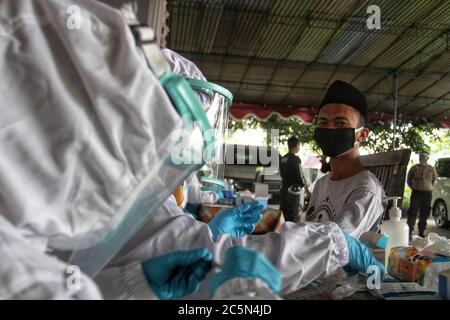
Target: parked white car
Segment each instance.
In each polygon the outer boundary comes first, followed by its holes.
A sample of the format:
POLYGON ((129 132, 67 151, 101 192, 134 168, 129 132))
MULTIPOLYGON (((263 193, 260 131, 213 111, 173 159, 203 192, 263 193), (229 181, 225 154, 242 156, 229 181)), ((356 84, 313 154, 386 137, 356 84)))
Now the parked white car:
POLYGON ((436 184, 433 189, 432 195, 432 212, 435 222, 437 226, 442 228, 446 228, 450 226, 450 218, 448 209, 450 208, 450 158, 441 158, 436 162, 435 167, 438 177, 436 184))

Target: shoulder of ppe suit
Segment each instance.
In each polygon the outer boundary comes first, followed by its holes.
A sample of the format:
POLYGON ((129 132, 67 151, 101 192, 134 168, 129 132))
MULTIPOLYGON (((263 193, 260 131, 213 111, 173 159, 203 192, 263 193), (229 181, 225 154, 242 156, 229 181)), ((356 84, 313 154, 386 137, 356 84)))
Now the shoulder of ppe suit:
POLYGON ((190 78, 206 81, 206 79, 198 67, 192 62, 186 58, 174 51, 166 48, 160 50, 164 56, 166 60, 169 64, 172 72, 180 76, 184 76, 190 78))
POLYGON ((237 300, 235 299, 244 300, 280 300, 281 298, 273 293, 265 282, 258 278, 234 278, 224 282, 217 290, 213 298, 215 300, 237 300))
POLYGON ((101 291, 105 299, 112 300, 156 300, 157 298, 149 286, 142 269, 140 262, 133 262, 125 266, 115 267, 105 269, 98 274, 95 280, 101 291))
POLYGON ((117 25, 125 25, 123 17, 120 11, 115 9, 108 5, 97 1, 77 1, 75 5, 73 1, 67 0, 51 0, 47 1, 33 1, 32 7, 28 7, 28 1, 13 1, 21 9, 18 11, 24 13, 33 12, 33 14, 39 14, 42 18, 47 19, 52 23, 59 20, 66 26, 68 22, 68 16, 77 19, 80 23, 76 25, 83 29, 87 28, 93 32, 103 32, 107 31, 110 34, 117 31, 117 25), (104 30, 105 27, 113 27, 110 29, 104 30), (36 6, 40 6, 40 10, 36 10, 36 6))

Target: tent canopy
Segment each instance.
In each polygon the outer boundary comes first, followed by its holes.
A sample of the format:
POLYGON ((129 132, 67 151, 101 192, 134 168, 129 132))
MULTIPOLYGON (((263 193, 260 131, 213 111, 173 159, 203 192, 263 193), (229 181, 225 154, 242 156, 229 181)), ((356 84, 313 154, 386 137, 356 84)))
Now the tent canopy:
POLYGON ((393 73, 398 73, 398 115, 446 120, 450 115, 450 0, 427 1, 419 0, 378 0, 377 4, 381 10, 381 30, 368 30, 366 23, 368 18, 367 7, 373 3, 368 0, 213 0, 168 0, 169 21, 168 47, 193 60, 211 82, 215 82, 229 89, 233 93, 236 103, 284 106, 286 110, 275 108, 283 117, 292 110, 288 106, 299 108, 294 114, 302 113, 302 109, 317 108, 328 86, 337 78, 352 83, 367 95, 371 114, 393 114, 393 73))
MULTIPOLYGON (((230 115, 233 120, 239 121, 250 117, 254 117, 260 121, 267 121, 271 116, 276 115, 284 120, 288 120, 294 118, 306 123, 313 122, 317 113, 317 109, 313 108, 301 108, 290 106, 268 105, 249 104, 239 103, 234 103, 230 109, 230 115)), ((369 113, 368 122, 377 121, 393 121, 393 114, 374 112, 373 113, 369 113)), ((411 116, 400 115, 400 119, 415 121, 422 120, 427 120, 427 117, 411 116)), ((440 120, 439 122, 443 128, 450 128, 450 121, 440 120)))

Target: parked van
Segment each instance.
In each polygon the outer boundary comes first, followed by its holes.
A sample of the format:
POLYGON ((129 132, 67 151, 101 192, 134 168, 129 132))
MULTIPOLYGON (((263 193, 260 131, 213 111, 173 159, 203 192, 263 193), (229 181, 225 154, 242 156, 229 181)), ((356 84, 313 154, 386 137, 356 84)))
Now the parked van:
POLYGON ((450 157, 448 158, 441 158, 436 162, 435 167, 438 177, 437 181, 433 189, 432 196, 432 212, 435 222, 438 227, 445 228, 449 227, 450 225, 448 209, 450 204, 450 157))

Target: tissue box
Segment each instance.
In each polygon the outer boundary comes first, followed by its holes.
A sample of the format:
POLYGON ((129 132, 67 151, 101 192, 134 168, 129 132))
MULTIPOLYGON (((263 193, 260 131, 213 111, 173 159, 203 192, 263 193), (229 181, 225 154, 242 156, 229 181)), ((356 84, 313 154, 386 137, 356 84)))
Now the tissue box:
MULTIPOLYGON (((261 220, 256 224, 254 234, 264 234, 271 231, 278 232, 284 222, 284 218, 282 212, 278 210, 270 208, 266 208, 260 212, 263 216, 261 220)), ((200 218, 202 222, 209 223, 213 217, 222 211, 227 209, 231 207, 231 206, 213 204, 211 205, 202 205, 200 212, 200 218)))
POLYGON ((436 292, 437 294, 438 290, 439 283, 439 277, 440 273, 450 269, 450 259, 443 257, 435 257, 434 259, 433 257, 433 262, 427 267, 424 278, 424 286, 436 292))
POLYGON ((417 282, 423 286, 425 272, 427 268, 432 262, 433 258, 429 256, 419 254, 417 249, 413 247, 397 247, 391 249, 388 259, 388 265, 387 270, 388 274, 397 279, 404 282, 417 282))
POLYGON ((439 290, 439 296, 443 299, 450 300, 450 269, 445 271, 444 271, 439 274, 439 282, 438 286, 439 290))

